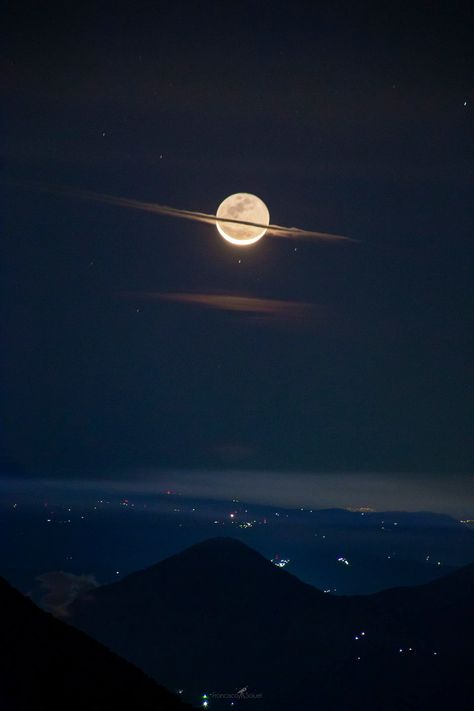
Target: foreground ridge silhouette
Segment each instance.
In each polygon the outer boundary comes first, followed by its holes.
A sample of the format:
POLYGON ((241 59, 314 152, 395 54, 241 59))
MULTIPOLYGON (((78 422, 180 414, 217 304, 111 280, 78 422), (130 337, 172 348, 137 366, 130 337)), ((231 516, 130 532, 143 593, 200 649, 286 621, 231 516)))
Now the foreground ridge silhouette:
POLYGON ((147 711, 191 711, 192 707, 160 686, 138 669, 80 631, 42 611, 30 600, 10 586, 4 579, 0 577, 0 710, 5 711, 79 709, 103 711, 122 707, 147 711))

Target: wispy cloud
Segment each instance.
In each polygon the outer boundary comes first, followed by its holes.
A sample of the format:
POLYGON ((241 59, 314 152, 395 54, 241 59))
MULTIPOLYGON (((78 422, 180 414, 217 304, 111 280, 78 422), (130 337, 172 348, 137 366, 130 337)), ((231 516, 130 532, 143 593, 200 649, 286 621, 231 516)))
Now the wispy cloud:
POLYGON ((299 314, 310 311, 312 312, 317 308, 312 304, 303 302, 261 298, 238 295, 177 292, 165 292, 157 294, 147 294, 150 296, 164 300, 194 304, 219 310, 272 315, 285 314, 299 314))
POLYGON ((41 575, 37 578, 45 592, 40 603, 42 607, 57 616, 63 618, 69 616, 68 607, 78 596, 87 592, 98 586, 98 583, 93 575, 77 575, 62 571, 51 571, 41 575))
POLYGON ((251 296, 217 293, 169 292, 135 292, 129 295, 147 300, 158 300, 185 304, 204 308, 237 313, 251 317, 253 322, 291 324, 298 326, 317 320, 323 320, 327 312, 327 308, 306 302, 253 297, 251 296))

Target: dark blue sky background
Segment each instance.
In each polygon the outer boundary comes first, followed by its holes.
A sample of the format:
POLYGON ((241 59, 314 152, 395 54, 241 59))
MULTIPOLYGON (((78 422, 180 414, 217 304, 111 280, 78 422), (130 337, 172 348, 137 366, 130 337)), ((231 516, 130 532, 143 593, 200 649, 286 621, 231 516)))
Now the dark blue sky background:
POLYGON ((2 274, 4 469, 44 476, 105 475, 120 469, 159 467, 429 473, 440 478, 469 471, 471 465, 470 418, 473 385, 469 368, 472 257, 469 165, 472 152, 472 94, 468 3, 414 4, 374 10, 341 3, 163 3, 84 3, 66 10, 49 5, 9 3, 4 61, 5 119, 5 242, 2 274), (331 244, 267 238, 246 249, 233 249, 213 228, 45 192, 31 186, 31 182, 52 183, 212 213, 233 191, 253 192, 266 201, 273 222, 348 235, 361 241, 355 244, 331 244), (253 306, 238 312, 149 297, 166 293, 248 296, 253 306), (293 302, 291 315, 272 300, 293 302), (273 301, 263 315, 262 299, 273 301))

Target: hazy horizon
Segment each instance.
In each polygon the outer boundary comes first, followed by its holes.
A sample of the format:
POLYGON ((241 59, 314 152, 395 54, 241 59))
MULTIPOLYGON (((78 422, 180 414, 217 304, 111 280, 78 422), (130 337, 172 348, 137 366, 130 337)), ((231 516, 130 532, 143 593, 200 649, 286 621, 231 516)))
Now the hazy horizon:
POLYGON ((122 494, 158 495, 168 490, 184 496, 212 500, 238 499, 250 503, 279 506, 286 508, 353 508, 368 507, 377 511, 429 511, 461 518, 474 518, 474 481, 469 475, 457 474, 448 479, 428 474, 415 477, 401 473, 321 472, 317 473, 223 470, 191 470, 147 469, 134 472, 126 471, 93 476, 90 472, 67 479, 50 477, 0 477, 0 490, 11 498, 20 495, 36 497, 39 493, 77 491, 86 494, 96 491, 122 494))

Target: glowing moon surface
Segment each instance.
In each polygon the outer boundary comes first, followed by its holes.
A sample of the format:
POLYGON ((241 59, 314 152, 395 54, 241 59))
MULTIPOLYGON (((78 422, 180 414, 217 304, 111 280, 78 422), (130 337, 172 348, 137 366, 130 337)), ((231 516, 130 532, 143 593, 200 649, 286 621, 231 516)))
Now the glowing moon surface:
POLYGON ((267 230, 263 225, 268 225, 270 221, 270 215, 267 207, 263 201, 255 195, 246 193, 236 193, 226 198, 218 207, 216 217, 242 221, 255 224, 241 224, 229 222, 216 222, 217 229, 224 239, 235 245, 243 246, 253 244, 262 238, 267 230))

